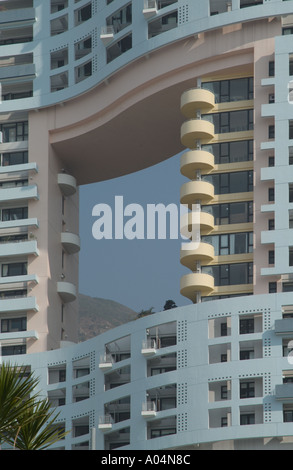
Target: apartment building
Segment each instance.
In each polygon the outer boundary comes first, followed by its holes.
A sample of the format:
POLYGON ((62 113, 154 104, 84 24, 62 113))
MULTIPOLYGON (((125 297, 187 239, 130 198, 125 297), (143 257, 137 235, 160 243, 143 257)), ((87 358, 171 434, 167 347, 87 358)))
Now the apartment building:
POLYGON ((2 356, 31 368, 40 378, 40 391, 60 410, 59 423, 70 432, 56 447, 64 449, 246 449, 292 449, 293 396, 291 355, 293 300, 293 128, 292 95, 293 57, 293 1, 233 0, 49 0, 3 0, 0 7, 0 71, 1 93, 0 118, 0 294, 0 339, 2 356), (189 230, 199 220, 197 245, 178 254, 178 261, 187 269, 178 289, 191 305, 142 318, 84 343, 77 344, 78 253, 81 247, 78 232, 78 186, 110 179, 146 168, 179 153, 178 170, 186 177, 178 202, 191 208, 182 225, 189 230))

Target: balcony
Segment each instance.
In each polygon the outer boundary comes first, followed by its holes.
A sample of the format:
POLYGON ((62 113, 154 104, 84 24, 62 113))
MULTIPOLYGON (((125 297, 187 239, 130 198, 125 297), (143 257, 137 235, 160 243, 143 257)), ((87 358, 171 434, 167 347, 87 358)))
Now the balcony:
POLYGON ((155 16, 157 13, 158 9, 156 0, 145 0, 144 3, 143 14, 146 20, 147 19, 148 19, 155 16))
POLYGON ((27 186, 22 186, 16 187, 4 188, 0 190, 0 202, 9 202, 20 201, 24 200, 33 199, 37 200, 39 198, 38 193, 37 185, 31 185, 27 186))
POLYGON ((0 313, 19 312, 38 312, 39 308, 36 302, 36 297, 30 297, 20 296, 22 297, 12 298, 6 298, 0 299, 0 313))
POLYGON ((59 174, 58 175, 58 184, 61 191, 64 196, 70 196, 76 193, 77 188, 76 179, 72 176, 65 173, 61 173, 59 174))
POLYGON ((201 180, 197 180, 195 181, 191 181, 183 184, 181 188, 180 195, 180 200, 181 204, 191 205, 196 204, 198 200, 203 204, 209 203, 214 197, 214 187, 211 183, 201 180))
POLYGON ((100 35, 100 38, 103 43, 105 46, 109 44, 114 38, 114 27, 110 25, 108 26, 106 26, 102 27, 100 35))
POLYGON ((0 286, 8 284, 16 284, 29 285, 33 285, 38 284, 38 278, 36 274, 25 274, 23 275, 0 277, 0 286))
POLYGON ((143 341, 141 352, 145 357, 149 357, 155 355, 155 354, 157 350, 157 344, 155 340, 151 339, 146 339, 148 340, 143 341))
POLYGON ((36 239, 31 241, 21 241, 2 243, 0 245, 0 258, 3 257, 10 257, 24 255, 29 255, 34 254, 32 255, 38 256, 39 255, 39 251, 37 247, 37 243, 36 239))
POLYGON ((68 254, 72 254, 76 253, 80 251, 80 237, 77 235, 73 233, 67 232, 62 232, 61 235, 61 242, 63 247, 68 254))
POLYGON ((100 357, 99 368, 100 370, 104 371, 104 372, 112 369, 113 365, 113 358, 111 354, 105 354, 100 357))
POLYGON ((195 244, 198 245, 196 249, 192 249, 192 242, 189 250, 188 243, 186 249, 181 249, 180 256, 180 260, 181 264, 187 267, 192 270, 196 264, 197 261, 207 264, 211 262, 214 258, 214 248, 211 244, 207 243, 200 242, 195 244))
POLYGON ((33 79, 35 76, 35 65, 33 64, 25 64, 23 65, 18 65, 4 66, 0 67, 0 77, 1 81, 9 80, 14 79, 20 80, 26 79, 24 80, 33 79))
POLYGON ((210 294, 214 289, 214 279, 212 275, 201 273, 192 273, 185 275, 181 278, 180 283, 180 293, 184 296, 190 299, 191 301, 196 302, 197 296, 197 292, 205 296, 210 294))
POLYGON ((214 138, 215 132, 214 128, 214 124, 206 120, 202 119, 191 119, 191 120, 184 122, 181 127, 181 143, 186 147, 194 150, 197 144, 197 141, 201 141, 208 142, 214 138))
POLYGON ((275 334, 278 335, 289 334, 293 334, 293 318, 283 318, 285 319, 277 320, 275 322, 275 334))
POLYGON ((39 337, 37 331, 33 330, 29 330, 31 331, 20 331, 14 332, 0 333, 0 342, 2 346, 4 342, 10 343, 12 341, 21 341, 29 339, 32 339, 37 340, 39 337))
POLYGON ((188 177, 186 178, 193 179, 195 176, 197 171, 200 170, 202 174, 206 174, 210 172, 214 169, 214 156, 209 152, 201 150, 194 150, 186 152, 181 156, 180 169, 182 175, 188 177))
POLYGON ((196 117, 197 110, 205 113, 210 111, 215 105, 215 97, 213 93, 208 90, 198 88, 196 89, 187 90, 183 93, 181 97, 181 111, 184 116, 191 119, 196 117))
POLYGON ((99 419, 99 423, 98 427, 101 431, 106 432, 112 430, 113 424, 113 418, 110 416, 112 415, 107 415, 103 416, 100 416, 99 419))
POLYGON ((33 8, 25 8, 21 9, 16 9, 10 10, 8 9, 0 12, 0 24, 2 25, 14 27, 12 26, 18 26, 21 22, 21 25, 30 24, 34 21, 35 21, 35 9, 33 8))
POLYGON ((66 303, 73 302, 77 297, 76 286, 73 284, 69 282, 61 281, 62 282, 57 282, 57 291, 63 302, 66 303))
POLYGON ((35 218, 30 218, 26 219, 20 219, 5 221, 1 221, 0 224, 0 229, 4 229, 20 227, 33 227, 37 228, 39 227, 39 223, 37 219, 35 218))
POLYGON ((19 176, 21 177, 26 176, 30 173, 37 173, 38 169, 37 164, 32 162, 33 163, 26 163, 13 165, 3 166, 0 167, 0 177, 5 176, 9 174, 16 173, 18 177, 19 176))
POLYGON ((186 236, 186 234, 192 234, 192 228, 195 222, 196 224, 199 216, 199 220, 200 234, 202 235, 206 235, 210 233, 214 230, 214 216, 206 212, 201 211, 196 217, 194 223, 194 212, 190 212, 183 215, 180 221, 181 233, 186 236))
POLYGON ((275 392, 275 396, 276 400, 286 401, 287 400, 292 400, 293 398, 293 383, 286 383, 282 384, 276 385, 275 392))
POLYGON ((151 401, 148 401, 142 404, 142 409, 141 413, 142 417, 146 418, 147 419, 155 417, 157 413, 156 409, 156 405, 155 402, 151 401))

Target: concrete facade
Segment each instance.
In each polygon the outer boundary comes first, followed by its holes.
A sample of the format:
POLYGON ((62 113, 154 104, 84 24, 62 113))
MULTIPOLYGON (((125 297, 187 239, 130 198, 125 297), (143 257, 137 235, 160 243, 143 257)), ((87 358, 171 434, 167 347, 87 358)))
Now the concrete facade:
POLYGON ((293 278, 293 186, 292 50, 293 8, 292 1, 204 0, 49 0, 2 0, 0 10, 0 76, 2 101, 0 107, 0 265, 0 339, 2 356, 31 367, 41 378, 41 390, 61 411, 60 424, 72 431, 61 444, 64 449, 89 448, 161 449, 166 448, 291 448, 290 427, 293 420, 293 402, 290 354, 293 278), (78 254, 80 247, 78 232, 78 186, 110 179, 146 168, 183 151, 179 168, 187 179, 181 190, 180 202, 194 207, 200 214, 199 247, 177 256, 188 271, 178 287, 193 305, 144 318, 77 345, 78 254))

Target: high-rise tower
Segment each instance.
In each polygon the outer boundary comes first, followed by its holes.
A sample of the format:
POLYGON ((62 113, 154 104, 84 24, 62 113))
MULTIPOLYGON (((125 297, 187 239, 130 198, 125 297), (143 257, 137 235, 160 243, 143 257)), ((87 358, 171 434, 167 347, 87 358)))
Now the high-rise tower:
MULTIPOLYGON (((277 0, 49 0, 3 0, 0 5, 0 76, 1 88, 0 123, 0 339, 2 355, 36 371, 41 378, 40 389, 60 410, 60 425, 71 431, 60 446, 67 449, 96 447, 108 449, 217 448, 292 448, 293 395, 291 354, 293 302, 293 114, 292 101, 293 51, 293 2, 277 0), (187 269, 181 281, 181 293, 190 300, 192 305, 146 317, 81 344, 76 344, 79 240, 78 231, 78 189, 81 185, 110 179, 145 168, 181 152, 181 172, 187 179, 181 189, 180 200, 200 215, 200 234, 198 248, 181 252, 180 261, 187 269)), ((192 213, 186 216, 185 226, 191 228, 192 213)))

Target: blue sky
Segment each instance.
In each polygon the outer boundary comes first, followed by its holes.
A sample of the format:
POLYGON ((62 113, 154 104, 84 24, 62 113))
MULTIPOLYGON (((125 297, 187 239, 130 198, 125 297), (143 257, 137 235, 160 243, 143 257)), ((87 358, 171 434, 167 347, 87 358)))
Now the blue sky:
POLYGON ((80 190, 80 234, 81 240, 79 292, 90 296, 114 300, 129 307, 138 312, 142 309, 153 307, 155 312, 162 311, 166 300, 171 299, 179 306, 191 304, 189 300, 180 295, 180 277, 189 271, 180 265, 180 245, 183 241, 180 236, 176 239, 154 240, 145 239, 141 240, 113 239, 96 240, 92 234, 92 226, 97 217, 92 217, 92 210, 95 205, 103 203, 109 205, 114 213, 114 206, 115 196, 123 196, 124 206, 133 203, 140 204, 146 212, 148 204, 175 204, 179 207, 180 187, 186 180, 180 173, 180 155, 176 155, 166 161, 144 170, 119 178, 100 183, 82 186, 80 190))

